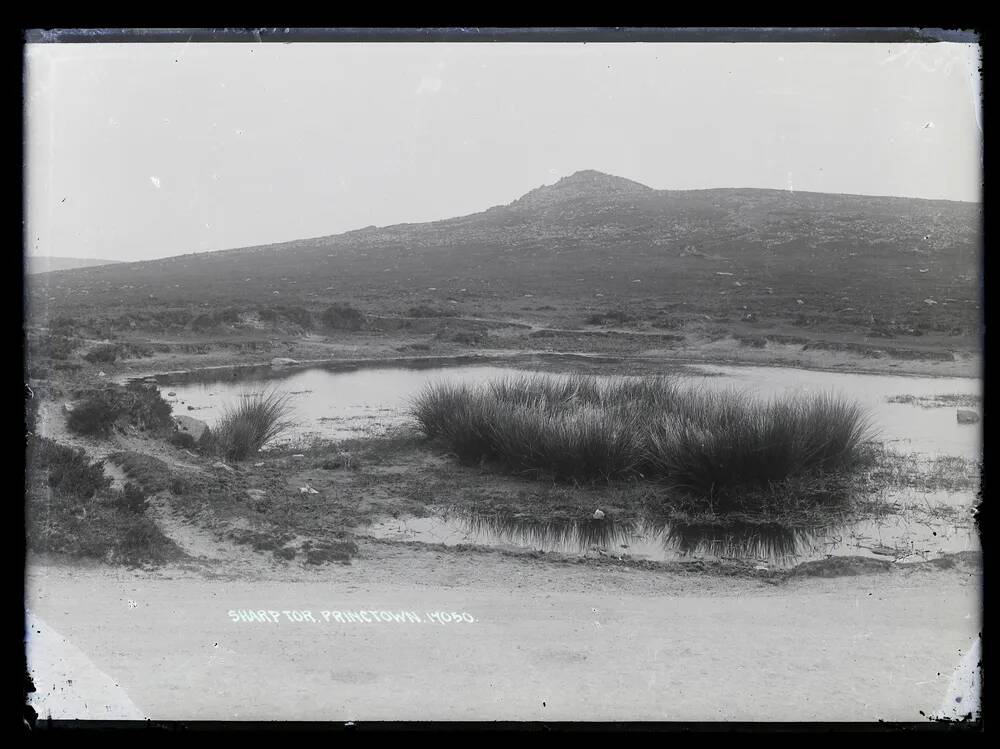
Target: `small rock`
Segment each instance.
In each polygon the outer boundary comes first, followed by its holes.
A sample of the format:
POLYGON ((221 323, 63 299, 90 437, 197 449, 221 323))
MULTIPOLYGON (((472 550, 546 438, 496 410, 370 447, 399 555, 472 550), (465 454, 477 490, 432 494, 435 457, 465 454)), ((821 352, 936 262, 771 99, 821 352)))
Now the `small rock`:
POLYGON ((258 462, 253 464, 255 468, 256 467, 262 467, 266 464, 263 462, 258 462))
POLYGON ((290 457, 294 459, 300 459, 305 457, 304 454, 294 454, 290 456, 290 457))
POLYGON ((251 498, 257 500, 265 498, 265 491, 261 489, 247 489, 247 495, 251 498))
POLYGON ((187 408, 188 411, 192 411, 195 410, 195 407, 190 405, 188 405, 187 408))
POLYGON ((796 299, 796 303, 800 305, 804 305, 804 301, 800 299, 796 299))
POLYGON ((308 485, 299 488, 300 494, 318 494, 320 492, 308 485))
POLYGON ((604 519, 605 517, 605 513, 599 509, 596 509, 592 517, 596 520, 604 519))
POLYGON ((105 372, 103 371, 99 371, 98 374, 98 376, 105 377, 107 376, 105 372))
POLYGON ((174 397, 176 396, 176 392, 175 392, 172 391, 167 393, 168 397, 174 397))
POLYGON ((220 461, 216 461, 213 465, 213 467, 218 468, 225 470, 230 473, 234 472, 234 468, 220 461))
POLYGON ((936 305, 937 303, 938 302, 933 299, 928 298, 923 300, 925 304, 929 306, 936 305))
POLYGON ((283 366, 294 365, 299 363, 298 361, 290 358, 284 357, 274 357, 271 362, 272 366, 283 366))
POLYGON ((965 409, 959 409, 957 412, 957 421, 961 424, 974 424, 979 422, 980 418, 976 412, 965 409))

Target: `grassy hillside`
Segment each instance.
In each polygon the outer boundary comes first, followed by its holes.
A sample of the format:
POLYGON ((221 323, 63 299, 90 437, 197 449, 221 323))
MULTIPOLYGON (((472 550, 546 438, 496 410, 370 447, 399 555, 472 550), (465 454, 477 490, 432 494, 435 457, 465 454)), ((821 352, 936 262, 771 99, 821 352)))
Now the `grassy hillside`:
POLYGON ((114 260, 91 258, 74 258, 51 256, 28 256, 25 260, 25 270, 27 274, 32 274, 113 264, 119 262, 114 260))
POLYGON ((186 255, 160 260, 56 272, 30 279, 32 312, 42 320, 58 316, 134 314, 139 311, 232 306, 240 309, 293 304, 315 309, 346 299, 369 311, 401 311, 423 303, 448 306, 465 314, 512 311, 546 301, 580 310, 638 306, 717 320, 784 321, 803 326, 887 329, 904 335, 935 331, 955 335, 978 331, 980 310, 981 204, 751 189, 660 191, 596 172, 580 172, 551 186, 536 189, 510 204, 468 216, 429 223, 368 228, 339 235, 236 250, 186 255))

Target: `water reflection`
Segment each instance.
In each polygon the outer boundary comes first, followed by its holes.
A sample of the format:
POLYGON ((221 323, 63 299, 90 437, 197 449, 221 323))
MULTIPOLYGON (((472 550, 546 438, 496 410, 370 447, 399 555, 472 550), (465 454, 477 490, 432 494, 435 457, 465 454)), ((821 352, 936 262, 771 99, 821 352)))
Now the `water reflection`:
POLYGON ((603 548, 627 545, 636 537, 637 524, 633 522, 614 522, 610 520, 560 521, 541 522, 524 520, 511 515, 498 514, 494 515, 477 515, 463 518, 470 532, 480 537, 493 536, 502 542, 548 549, 563 548, 583 552, 595 547, 603 548))
POLYGON ((682 555, 702 555, 721 558, 776 560, 800 556, 813 547, 819 539, 833 533, 834 529, 821 527, 805 528, 786 527, 776 523, 753 524, 749 523, 734 523, 721 527, 717 525, 675 524, 668 527, 663 534, 665 546, 674 548, 682 555))
POLYGON ((411 541, 449 545, 470 544, 499 548, 515 548, 587 556, 595 555, 653 561, 696 559, 736 559, 777 568, 832 556, 865 556, 908 561, 981 548, 978 533, 969 513, 965 520, 953 514, 940 515, 940 508, 928 514, 912 507, 876 517, 846 518, 842 521, 799 528, 780 524, 729 520, 717 523, 669 522, 653 517, 615 521, 609 517, 602 520, 581 519, 542 522, 510 513, 470 514, 462 513, 377 521, 358 529, 364 535, 392 541, 411 541))
POLYGON ((508 514, 487 514, 455 518, 479 544, 511 544, 545 550, 582 553, 597 550, 613 554, 658 558, 681 557, 705 557, 776 561, 805 554, 812 550, 821 539, 835 535, 837 529, 830 527, 790 527, 777 523, 759 523, 728 521, 724 524, 668 522, 662 519, 650 518, 615 521, 607 518, 599 520, 535 521, 508 514))

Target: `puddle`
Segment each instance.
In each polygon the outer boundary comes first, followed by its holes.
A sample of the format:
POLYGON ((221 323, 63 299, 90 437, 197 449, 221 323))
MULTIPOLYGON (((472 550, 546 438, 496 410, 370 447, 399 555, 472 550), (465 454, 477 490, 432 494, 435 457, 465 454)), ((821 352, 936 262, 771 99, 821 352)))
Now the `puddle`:
POLYGON ((739 560, 778 569, 831 556, 863 556, 902 561, 929 559, 948 553, 979 549, 979 538, 971 522, 959 529, 946 520, 914 520, 895 515, 840 525, 797 529, 775 524, 738 523, 725 525, 674 524, 652 520, 614 521, 609 519, 556 522, 538 522, 507 515, 454 515, 386 520, 359 527, 358 534, 389 541, 409 541, 449 545, 471 544, 509 550, 555 552, 572 555, 599 556, 663 562, 689 560, 739 560))
MULTIPOLYGON (((235 402, 241 394, 275 387, 288 393, 298 427, 286 436, 286 441, 316 436, 337 439, 365 436, 377 436, 408 421, 406 409, 413 396, 429 383, 444 381, 479 382, 520 373, 538 374, 532 370, 481 364, 445 366, 439 361, 429 361, 420 366, 373 366, 348 370, 319 367, 282 373, 270 370, 248 373, 243 380, 216 373, 202 375, 220 379, 193 381, 190 374, 179 381, 164 377, 163 391, 176 393, 168 398, 177 414, 187 414, 212 424, 227 403, 235 402)), ((869 406, 884 443, 900 452, 917 452, 932 456, 951 455, 978 460, 981 454, 981 430, 979 425, 958 424, 954 408, 922 408, 918 402, 889 402, 903 393, 925 399, 946 395, 982 396, 982 382, 972 378, 938 378, 820 372, 793 368, 693 365, 690 370, 704 375, 683 375, 684 380, 709 389, 739 387, 764 398, 785 394, 820 391, 839 392, 869 406)), ((567 375, 549 374, 556 379, 567 375)))

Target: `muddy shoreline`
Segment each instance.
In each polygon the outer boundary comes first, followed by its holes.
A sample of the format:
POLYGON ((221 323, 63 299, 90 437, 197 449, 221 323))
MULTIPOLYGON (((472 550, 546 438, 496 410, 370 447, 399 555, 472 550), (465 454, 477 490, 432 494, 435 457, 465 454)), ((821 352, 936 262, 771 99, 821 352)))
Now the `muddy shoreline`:
POLYGON ((796 360, 716 356, 617 356, 601 353, 526 350, 416 356, 355 357, 331 357, 295 360, 293 364, 272 365, 270 358, 246 364, 245 357, 231 356, 233 362, 166 370, 152 368, 134 369, 116 376, 114 380, 122 384, 129 381, 154 378, 163 385, 181 383, 187 378, 218 373, 234 380, 257 371, 290 374, 312 368, 320 368, 332 371, 372 368, 440 366, 457 366, 471 364, 489 364, 513 366, 567 363, 559 371, 577 371, 571 364, 597 365, 609 374, 636 374, 662 371, 663 366, 681 369, 703 365, 770 367, 837 373, 894 375, 925 378, 978 377, 982 363, 976 359, 961 362, 947 363, 889 359, 850 365, 822 360, 821 356, 805 357, 796 360), (235 362, 237 358, 245 359, 240 363, 235 362))

